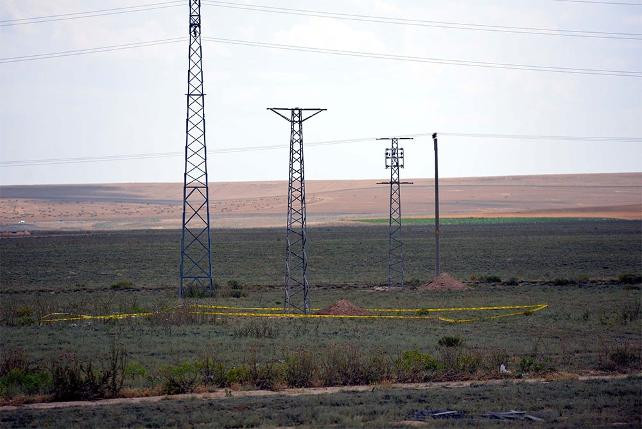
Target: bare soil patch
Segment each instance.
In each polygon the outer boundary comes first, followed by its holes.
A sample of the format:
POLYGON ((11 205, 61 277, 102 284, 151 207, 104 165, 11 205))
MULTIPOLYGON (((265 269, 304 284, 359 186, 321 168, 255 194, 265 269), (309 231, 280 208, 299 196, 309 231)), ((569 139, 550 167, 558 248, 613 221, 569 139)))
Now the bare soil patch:
POLYGON ((468 289, 468 287, 448 273, 441 273, 440 275, 434 278, 430 282, 423 285, 418 288, 420 290, 432 291, 451 290, 455 291, 468 289))
POLYGON ((373 314, 369 311, 352 304, 349 300, 341 299, 334 304, 325 308, 321 309, 317 314, 326 315, 355 315, 353 316, 362 315, 369 315, 373 314))

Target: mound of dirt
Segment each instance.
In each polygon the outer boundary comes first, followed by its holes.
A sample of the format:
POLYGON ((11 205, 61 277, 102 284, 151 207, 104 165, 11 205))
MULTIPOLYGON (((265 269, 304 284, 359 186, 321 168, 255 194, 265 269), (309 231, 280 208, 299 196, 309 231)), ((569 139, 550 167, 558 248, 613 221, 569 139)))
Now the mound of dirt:
POLYGON ((435 291, 440 290, 464 290, 468 289, 468 287, 448 273, 443 273, 431 280, 430 282, 419 287, 419 290, 435 291))
POLYGON ((325 308, 321 309, 317 314, 328 315, 371 315, 372 313, 351 303, 351 302, 345 299, 341 299, 334 304, 325 308))

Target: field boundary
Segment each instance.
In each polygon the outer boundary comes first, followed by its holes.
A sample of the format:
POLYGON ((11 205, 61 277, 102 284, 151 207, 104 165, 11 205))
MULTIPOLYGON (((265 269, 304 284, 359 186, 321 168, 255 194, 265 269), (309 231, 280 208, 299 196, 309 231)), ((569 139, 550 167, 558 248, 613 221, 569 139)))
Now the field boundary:
POLYGON ((44 402, 28 404, 0 406, 0 412, 6 411, 29 410, 43 410, 82 407, 92 407, 149 403, 153 403, 166 400, 220 400, 236 398, 284 396, 292 396, 317 395, 339 393, 351 393, 393 390, 427 390, 439 388, 463 388, 473 386, 494 386, 509 383, 517 384, 538 383, 548 383, 558 381, 582 381, 580 382, 619 380, 630 378, 642 377, 642 373, 632 373, 628 374, 596 375, 583 376, 575 374, 564 374, 558 378, 515 378, 420 383, 403 383, 345 386, 340 386, 317 388, 291 388, 280 390, 259 390, 233 391, 229 389, 218 389, 214 391, 202 393, 188 393, 184 394, 106 399, 93 401, 44 402))

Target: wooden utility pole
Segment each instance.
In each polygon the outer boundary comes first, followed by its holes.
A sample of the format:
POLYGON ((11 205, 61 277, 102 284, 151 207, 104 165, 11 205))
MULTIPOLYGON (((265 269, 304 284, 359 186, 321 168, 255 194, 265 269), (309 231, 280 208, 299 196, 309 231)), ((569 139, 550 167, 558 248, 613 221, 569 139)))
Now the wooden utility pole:
POLYGON ((433 133, 432 137, 434 142, 435 176, 435 242, 436 246, 435 257, 435 276, 440 276, 440 238, 439 215, 439 193, 438 170, 438 146, 437 133, 433 133))

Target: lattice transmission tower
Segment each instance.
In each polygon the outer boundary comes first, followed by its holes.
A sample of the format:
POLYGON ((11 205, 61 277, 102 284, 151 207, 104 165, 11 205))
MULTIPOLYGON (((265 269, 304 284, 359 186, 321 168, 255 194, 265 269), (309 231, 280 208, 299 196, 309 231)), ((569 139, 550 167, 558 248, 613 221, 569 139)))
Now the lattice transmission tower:
POLYGON ((308 313, 310 309, 309 288, 307 277, 306 228, 306 210, 304 164, 303 143, 303 122, 328 109, 308 108, 268 108, 268 109, 290 122, 289 178, 288 187, 288 204, 286 238, 284 293, 284 307, 308 313))
POLYGON ((213 293, 211 257, 211 240, 205 126, 203 71, 202 57, 200 0, 189 0, 189 54, 186 131, 182 227, 180 263, 180 275, 179 298, 194 291, 213 293))
POLYGON ((388 271, 387 282, 388 280, 388 287, 398 286, 403 287, 404 283, 404 262, 403 243, 401 237, 401 184, 412 184, 412 182, 400 182, 400 169, 404 169, 404 149, 399 146, 399 140, 411 140, 414 138, 393 137, 391 138, 380 138, 376 140, 389 140, 391 144, 390 148, 385 148, 385 166, 391 173, 389 182, 379 182, 379 184, 386 184, 390 186, 389 205, 389 226, 388 271))

